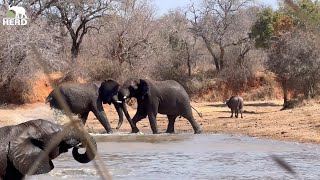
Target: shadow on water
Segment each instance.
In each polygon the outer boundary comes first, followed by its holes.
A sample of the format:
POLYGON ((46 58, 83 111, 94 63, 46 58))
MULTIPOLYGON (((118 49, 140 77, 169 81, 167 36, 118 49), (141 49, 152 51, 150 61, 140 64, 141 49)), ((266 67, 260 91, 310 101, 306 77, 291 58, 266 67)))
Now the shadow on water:
POLYGON ((154 134, 139 134, 141 135, 133 134, 115 134, 111 135, 103 134, 92 134, 96 141, 99 142, 120 142, 118 143, 128 142, 137 143, 135 142, 150 143, 157 143, 176 142, 183 141, 187 140, 191 138, 191 135, 181 135, 171 134, 167 134, 163 133, 165 134, 152 135, 154 134))

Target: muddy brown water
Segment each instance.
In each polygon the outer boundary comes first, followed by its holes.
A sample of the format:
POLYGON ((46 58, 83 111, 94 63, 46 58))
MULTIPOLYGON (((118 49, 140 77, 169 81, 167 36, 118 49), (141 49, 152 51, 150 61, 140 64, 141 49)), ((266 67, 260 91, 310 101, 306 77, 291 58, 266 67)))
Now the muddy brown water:
MULTIPOLYGON (((160 135, 101 135, 95 136, 98 143, 98 150, 101 156, 109 170, 112 178, 117 180, 128 179, 140 180, 165 179, 298 179, 279 167, 271 159, 270 155, 276 155, 288 162, 297 173, 300 179, 320 179, 320 145, 286 142, 254 138, 249 137, 211 134, 200 135, 184 134, 169 135, 167 134, 160 135)), ((33 176, 26 178, 29 179, 50 180, 61 179, 75 180, 84 179, 100 179, 99 174, 95 169, 92 162, 85 164, 78 163, 72 158, 71 151, 60 156, 54 160, 55 169, 48 174, 33 176)))

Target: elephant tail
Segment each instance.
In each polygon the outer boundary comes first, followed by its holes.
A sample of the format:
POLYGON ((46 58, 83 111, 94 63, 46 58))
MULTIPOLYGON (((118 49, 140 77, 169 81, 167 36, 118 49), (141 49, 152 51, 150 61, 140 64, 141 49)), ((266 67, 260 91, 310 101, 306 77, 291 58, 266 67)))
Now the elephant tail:
POLYGON ((54 98, 49 95, 46 99, 45 102, 45 104, 50 103, 53 99, 54 98))
POLYGON ((194 107, 190 105, 192 108, 193 109, 196 111, 200 118, 201 117, 202 118, 203 117, 202 113, 198 112, 194 107))
POLYGON ((51 92, 46 99, 45 104, 49 103, 49 104, 51 108, 60 109, 60 107, 57 100, 54 95, 53 92, 51 92))

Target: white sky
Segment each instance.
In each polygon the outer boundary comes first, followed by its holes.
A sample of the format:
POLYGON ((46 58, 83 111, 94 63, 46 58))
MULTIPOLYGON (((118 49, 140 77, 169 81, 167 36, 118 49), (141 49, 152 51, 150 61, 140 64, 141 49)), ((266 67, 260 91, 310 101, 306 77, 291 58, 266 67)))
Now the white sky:
MULTIPOLYGON (((174 9, 180 7, 185 7, 192 2, 201 2, 201 0, 154 0, 154 4, 157 6, 158 12, 157 14, 162 15, 169 11, 170 9, 174 9)), ((256 0, 255 2, 259 3, 260 4, 269 5, 273 7, 273 8, 277 8, 278 4, 278 1, 276 0, 256 0)))

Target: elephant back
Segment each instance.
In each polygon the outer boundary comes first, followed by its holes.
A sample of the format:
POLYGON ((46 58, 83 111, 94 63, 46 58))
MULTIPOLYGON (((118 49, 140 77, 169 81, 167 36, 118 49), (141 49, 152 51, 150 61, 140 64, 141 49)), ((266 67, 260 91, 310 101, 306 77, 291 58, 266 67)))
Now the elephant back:
POLYGON ((60 92, 63 98, 73 113, 81 113, 86 109, 91 106, 92 102, 98 101, 97 100, 99 96, 99 88, 97 87, 97 83, 87 83, 83 84, 77 83, 66 83, 59 85, 58 88, 54 89, 50 94, 46 100, 50 103, 50 107, 62 110, 62 108, 59 104, 54 91, 56 91, 60 90, 60 92))
POLYGON ((149 80, 150 84, 151 82, 151 86, 155 87, 156 90, 159 95, 163 97, 163 99, 170 99, 173 97, 177 98, 177 99, 189 101, 189 95, 181 84, 174 80, 157 81, 153 81, 149 80), (167 98, 165 97, 168 96, 167 98))

